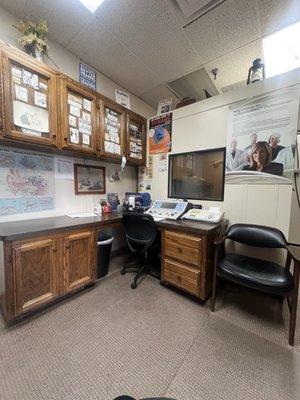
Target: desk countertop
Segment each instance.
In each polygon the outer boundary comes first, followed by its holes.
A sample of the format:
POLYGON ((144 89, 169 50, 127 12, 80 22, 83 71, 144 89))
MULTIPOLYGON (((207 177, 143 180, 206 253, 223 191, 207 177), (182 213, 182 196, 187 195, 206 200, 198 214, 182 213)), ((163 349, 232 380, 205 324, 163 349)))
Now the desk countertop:
MULTIPOLYGON (((216 223, 205 222, 195 221, 183 219, 174 221, 175 220, 170 220, 166 219, 158 222, 157 221, 157 225, 161 228, 172 229, 176 229, 190 233, 207 234, 215 233, 215 231, 219 229, 222 222, 216 223)), ((226 222, 228 221, 226 220, 222 220, 226 222)))
POLYGON ((106 225, 121 222, 122 220, 122 213, 112 213, 93 217, 72 218, 67 216, 61 216, 45 218, 8 222, 0 223, 0 240, 14 240, 34 236, 43 233, 47 233, 50 231, 55 231, 64 230, 70 228, 81 228, 106 225))
MULTIPOLYGON (((61 216, 45 218, 24 220, 18 221, 0 223, 0 240, 16 240, 36 236, 42 234, 46 234, 50 232, 76 228, 84 228, 110 225, 116 223, 120 223, 122 220, 122 213, 113 212, 115 213, 92 217, 73 218, 66 216, 61 216)), ((205 234, 213 233, 220 227, 220 223, 210 223, 194 221, 182 220, 175 221, 171 220, 163 220, 156 222, 158 228, 175 229, 192 233, 205 234)))

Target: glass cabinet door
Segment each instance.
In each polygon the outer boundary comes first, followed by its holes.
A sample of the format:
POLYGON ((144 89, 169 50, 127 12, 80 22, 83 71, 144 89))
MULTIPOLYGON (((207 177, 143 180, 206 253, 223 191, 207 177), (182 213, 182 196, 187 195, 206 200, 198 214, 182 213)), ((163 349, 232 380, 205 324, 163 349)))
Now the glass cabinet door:
POLYGON ((4 125, 5 123, 4 136, 24 141, 54 146, 57 144, 57 117, 56 94, 57 74, 49 68, 36 60, 28 60, 23 56, 3 51, 2 63, 3 75, 4 125))
POLYGON ((83 88, 81 85, 62 78, 60 83, 61 91, 61 108, 60 113, 62 144, 62 148, 66 148, 88 153, 97 153, 98 147, 97 101, 97 97, 87 89, 83 88))
POLYGON ((118 107, 118 105, 111 102, 107 100, 101 100, 101 119, 100 142, 100 156, 109 159, 116 160, 120 160, 125 153, 124 144, 125 116, 125 111, 118 107))
POLYGON ((146 120, 136 115, 132 114, 127 114, 127 159, 131 164, 138 165, 144 165, 146 160, 146 120))

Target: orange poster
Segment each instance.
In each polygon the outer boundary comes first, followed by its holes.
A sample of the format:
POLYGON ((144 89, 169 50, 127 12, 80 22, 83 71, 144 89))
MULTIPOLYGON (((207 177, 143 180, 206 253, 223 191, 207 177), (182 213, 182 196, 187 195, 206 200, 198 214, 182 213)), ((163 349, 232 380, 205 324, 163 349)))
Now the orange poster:
POLYGON ((172 113, 168 113, 150 120, 150 128, 148 136, 149 136, 149 155, 153 154, 166 153, 171 151, 171 142, 172 120, 172 113))

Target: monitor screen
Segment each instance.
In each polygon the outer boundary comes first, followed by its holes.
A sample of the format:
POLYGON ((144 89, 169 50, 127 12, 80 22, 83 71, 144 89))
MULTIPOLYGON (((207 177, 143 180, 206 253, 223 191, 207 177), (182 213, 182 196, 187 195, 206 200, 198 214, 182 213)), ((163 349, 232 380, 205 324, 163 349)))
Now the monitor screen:
POLYGON ((213 149, 186 153, 174 154, 169 156, 169 167, 168 198, 192 199, 200 200, 223 201, 224 195, 225 156, 226 152, 225 148, 213 149))

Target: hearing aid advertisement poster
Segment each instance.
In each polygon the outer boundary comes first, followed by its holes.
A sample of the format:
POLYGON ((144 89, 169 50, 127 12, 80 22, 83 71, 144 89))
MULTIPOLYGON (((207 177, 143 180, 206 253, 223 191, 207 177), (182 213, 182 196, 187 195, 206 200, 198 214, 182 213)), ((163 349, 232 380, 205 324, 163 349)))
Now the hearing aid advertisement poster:
POLYGON ((286 178, 291 180, 293 176, 293 172, 295 165, 296 142, 298 119, 300 86, 296 86, 290 89, 278 91, 268 95, 254 97, 251 99, 239 102, 229 107, 229 120, 227 140, 226 163, 226 175, 239 175, 245 177, 253 177, 254 176, 264 178, 266 174, 286 178))
POLYGON ((166 153, 171 151, 172 122, 172 113, 168 113, 158 117, 156 117, 150 120, 149 133, 148 132, 149 144, 149 154, 151 155, 153 154, 166 153))

